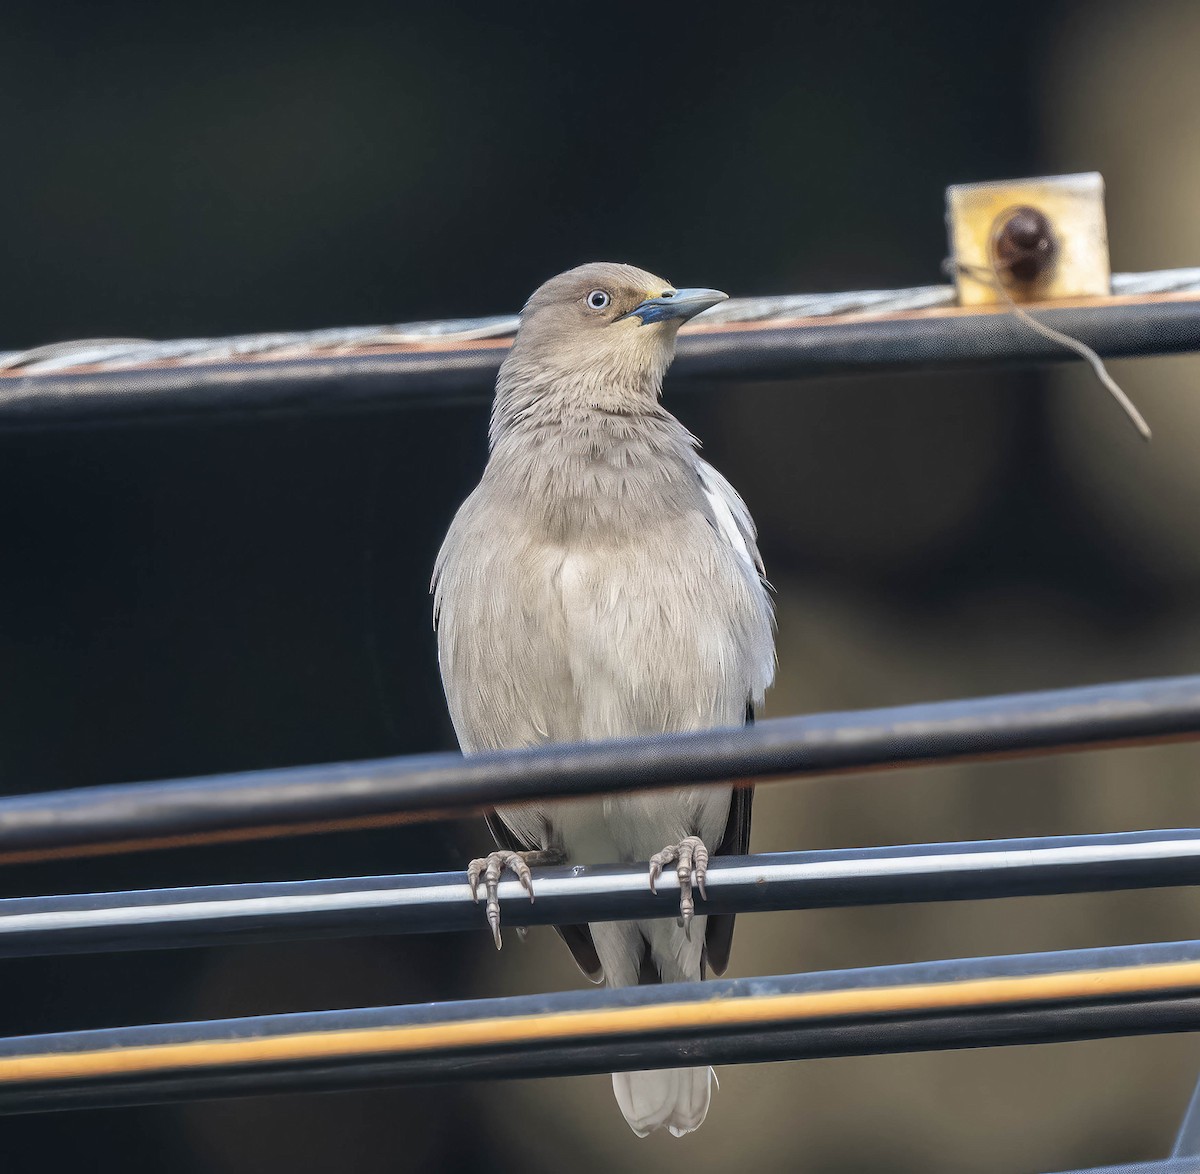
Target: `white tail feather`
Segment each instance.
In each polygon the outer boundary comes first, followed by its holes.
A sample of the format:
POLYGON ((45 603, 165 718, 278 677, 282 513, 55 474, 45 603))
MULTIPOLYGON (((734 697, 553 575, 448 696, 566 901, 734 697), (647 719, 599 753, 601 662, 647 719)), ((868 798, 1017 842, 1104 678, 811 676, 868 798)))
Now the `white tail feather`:
POLYGON ((711 1067, 683 1069, 614 1073, 612 1077, 615 1096, 621 1110, 634 1133, 642 1138, 658 1128, 667 1128, 673 1136, 680 1137, 698 1128, 705 1118, 709 1106, 711 1067))

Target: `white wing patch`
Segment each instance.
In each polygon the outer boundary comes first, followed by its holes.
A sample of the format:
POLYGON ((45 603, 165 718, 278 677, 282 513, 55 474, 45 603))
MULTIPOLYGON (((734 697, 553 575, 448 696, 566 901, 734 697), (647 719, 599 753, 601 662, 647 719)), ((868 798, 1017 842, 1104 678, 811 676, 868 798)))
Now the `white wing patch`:
POLYGON ((749 570, 762 577, 765 571, 756 546, 756 531, 747 507, 735 489, 718 471, 706 462, 697 460, 697 471, 702 488, 714 517, 717 529, 749 570))

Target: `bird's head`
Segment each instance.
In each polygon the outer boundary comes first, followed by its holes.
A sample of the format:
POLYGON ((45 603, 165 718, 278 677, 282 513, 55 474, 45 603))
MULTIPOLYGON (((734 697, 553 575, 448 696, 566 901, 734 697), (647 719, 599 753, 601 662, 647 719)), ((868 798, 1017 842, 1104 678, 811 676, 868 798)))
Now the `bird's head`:
POLYGON ((657 401, 663 376, 672 358, 679 325, 728 297, 712 289, 679 289, 649 272, 623 264, 597 262, 583 265, 548 280, 528 299, 511 353, 505 360, 498 385, 501 396, 527 408, 534 397, 539 401, 559 399, 617 411, 635 410, 638 404, 657 401))

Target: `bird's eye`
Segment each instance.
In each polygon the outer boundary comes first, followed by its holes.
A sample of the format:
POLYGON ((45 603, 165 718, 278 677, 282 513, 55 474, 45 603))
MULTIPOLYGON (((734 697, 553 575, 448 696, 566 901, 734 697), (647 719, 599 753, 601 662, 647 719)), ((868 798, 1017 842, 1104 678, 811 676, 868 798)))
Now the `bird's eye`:
POLYGON ((600 289, 597 289, 590 292, 586 298, 586 303, 591 309, 598 310, 603 310, 610 304, 611 298, 608 292, 600 289))

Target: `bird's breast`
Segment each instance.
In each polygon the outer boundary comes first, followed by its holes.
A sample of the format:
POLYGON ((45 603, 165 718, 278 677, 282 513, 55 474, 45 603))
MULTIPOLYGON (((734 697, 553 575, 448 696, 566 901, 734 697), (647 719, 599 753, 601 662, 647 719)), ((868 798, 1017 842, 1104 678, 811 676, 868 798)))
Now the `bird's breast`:
POLYGON ((701 518, 672 530, 653 525, 615 545, 571 545, 563 550, 552 605, 561 611, 567 666, 579 704, 583 738, 593 739, 698 729, 742 723, 746 700, 753 690, 756 604, 736 560, 713 541, 711 528, 701 518))
POLYGON ((653 460, 642 449, 621 458, 610 445, 595 458, 575 445, 557 449, 554 461, 527 450, 496 452, 483 482, 457 518, 441 559, 439 653, 452 714, 463 745, 476 749, 527 745, 542 741, 594 740, 742 724, 748 698, 760 696, 770 676, 771 612, 760 580, 713 524, 693 462, 653 460))

